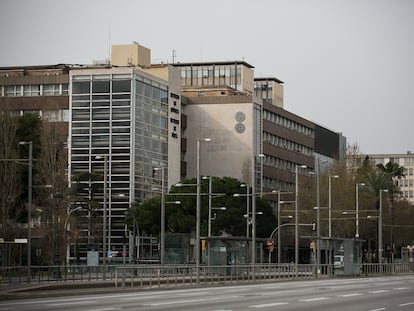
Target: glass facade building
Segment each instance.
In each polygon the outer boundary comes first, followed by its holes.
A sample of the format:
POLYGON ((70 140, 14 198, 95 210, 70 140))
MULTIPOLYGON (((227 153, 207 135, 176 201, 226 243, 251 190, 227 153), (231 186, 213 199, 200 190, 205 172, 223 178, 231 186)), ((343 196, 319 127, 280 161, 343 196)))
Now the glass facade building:
POLYGON ((77 203, 82 205, 83 220, 79 225, 80 238, 83 243, 80 249, 81 254, 71 254, 84 257, 87 245, 102 244, 103 236, 103 215, 106 189, 107 251, 114 256, 121 253, 126 234, 125 215, 132 202, 140 202, 154 194, 160 195, 160 177, 153 174, 155 167, 168 167, 168 83, 133 68, 123 68, 82 69, 71 71, 70 81, 71 85, 70 108, 71 113, 69 162, 71 185, 77 192, 77 203), (158 188, 153 187, 156 183, 158 188))

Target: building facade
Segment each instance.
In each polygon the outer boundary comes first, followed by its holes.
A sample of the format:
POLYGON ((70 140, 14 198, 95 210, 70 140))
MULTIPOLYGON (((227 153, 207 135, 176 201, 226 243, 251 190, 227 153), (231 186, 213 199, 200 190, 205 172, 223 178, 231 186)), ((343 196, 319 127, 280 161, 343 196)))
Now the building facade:
POLYGON ((389 162, 398 164, 404 168, 404 177, 397 179, 395 179, 395 183, 400 187, 400 194, 401 198, 408 200, 410 204, 414 205, 414 155, 409 151, 405 154, 376 154, 358 155, 352 160, 356 161, 355 165, 362 166, 363 161, 368 157, 373 164, 377 165, 381 164, 385 166, 389 162))
MULTIPOLYGON (((115 67, 109 66, 105 68, 87 68, 70 71, 70 83, 71 87, 70 102, 71 117, 70 121, 69 160, 70 181, 73 187, 81 183, 79 196, 85 202, 95 201, 99 203, 99 211, 87 210, 86 218, 91 220, 91 213, 96 211, 101 225, 104 210, 107 218, 107 245, 108 253, 113 256, 121 251, 125 234, 125 215, 132 202, 139 202, 161 192, 161 183, 168 190, 168 180, 179 181, 179 170, 169 170, 173 163, 179 163, 180 153, 174 154, 168 151, 174 146, 173 150, 179 150, 180 138, 173 135, 176 115, 171 108, 179 109, 178 94, 169 87, 168 81, 162 80, 143 71, 130 67, 115 67), (164 170, 164 174, 153 174, 156 167, 164 170), (165 178, 164 182, 160 181, 161 175, 165 178)), ((84 246, 102 242, 102 227, 94 231, 90 224, 85 220, 79 234, 88 238, 84 246)))

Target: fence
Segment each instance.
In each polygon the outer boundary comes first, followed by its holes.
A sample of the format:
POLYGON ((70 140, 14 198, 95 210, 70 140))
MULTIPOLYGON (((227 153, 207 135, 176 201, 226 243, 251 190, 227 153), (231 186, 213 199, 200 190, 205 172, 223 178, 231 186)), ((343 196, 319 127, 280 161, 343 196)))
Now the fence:
MULTIPOLYGON (((44 284, 58 284, 81 283, 90 286, 117 286, 137 288, 168 287, 179 287, 197 285, 232 284, 239 284, 253 282, 261 282, 291 279, 301 279, 341 277, 342 271, 333 267, 333 265, 315 265, 273 264, 259 264, 254 266, 250 265, 208 266, 200 266, 198 272, 194 265, 166 265, 162 267, 158 265, 109 265, 104 273, 102 265, 98 267, 84 266, 32 266, 30 280, 28 280, 27 267, 0 267, 0 285, 29 283, 44 284)), ((362 264, 354 270, 358 272, 353 276, 371 276, 405 274, 414 273, 414 263, 404 264, 362 264)))

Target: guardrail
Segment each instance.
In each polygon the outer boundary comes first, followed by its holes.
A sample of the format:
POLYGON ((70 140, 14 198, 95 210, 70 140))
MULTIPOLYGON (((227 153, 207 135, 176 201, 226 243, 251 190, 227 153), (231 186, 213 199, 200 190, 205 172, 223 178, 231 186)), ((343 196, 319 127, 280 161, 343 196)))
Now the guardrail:
MULTIPOLYGON (((31 279, 28 280, 27 267, 0 267, 0 285, 33 283, 42 284, 71 283, 93 285, 120 286, 125 287, 144 288, 178 286, 207 285, 274 281, 286 279, 305 279, 325 277, 340 277, 342 273, 330 265, 313 265, 305 264, 297 266, 293 264, 258 264, 254 266, 249 265, 209 266, 200 266, 198 274, 195 265, 166 265, 162 266, 156 265, 109 265, 104 275, 102 266, 87 266, 83 265, 71 266, 32 266, 31 273, 31 279)), ((414 262, 404 264, 361 264, 355 268, 355 276, 371 276, 405 274, 414 273, 414 262)))

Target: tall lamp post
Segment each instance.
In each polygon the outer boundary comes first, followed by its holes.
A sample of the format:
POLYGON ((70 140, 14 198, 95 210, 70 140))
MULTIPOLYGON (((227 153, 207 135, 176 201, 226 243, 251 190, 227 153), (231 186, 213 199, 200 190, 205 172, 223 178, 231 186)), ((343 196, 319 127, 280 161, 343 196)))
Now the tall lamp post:
MULTIPOLYGON (((106 277, 106 249, 107 227, 107 177, 108 161, 108 157, 106 154, 101 156, 96 156, 95 159, 103 159, 104 161, 104 170, 103 175, 104 173, 103 201, 104 199, 103 206, 103 235, 102 240, 103 238, 103 244, 102 248, 103 256, 102 260, 103 264, 103 278, 105 281, 106 277)), ((111 228, 108 229, 111 230, 111 228)))
POLYGON ((161 216, 161 220, 160 247, 160 260, 161 266, 164 266, 165 260, 165 198, 164 183, 165 175, 164 171, 166 167, 158 167, 154 168, 154 171, 161 171, 161 213, 160 218, 161 216))
POLYGON ((361 186, 365 186, 365 183, 356 183, 356 215, 355 222, 356 220, 355 227, 356 227, 355 238, 359 238, 359 187, 361 186))
POLYGON ((378 256, 379 264, 383 263, 382 262, 383 249, 382 244, 383 244, 382 239, 382 194, 388 192, 388 189, 380 189, 379 192, 379 205, 378 224, 378 256))
POLYGON ((201 142, 210 142, 212 138, 198 138, 197 140, 196 161, 196 165, 197 183, 196 188, 197 186, 196 201, 196 245, 195 250, 196 268, 197 284, 199 284, 200 274, 199 268, 200 266, 200 229, 201 207, 201 192, 200 159, 200 146, 201 142))
POLYGON ((68 230, 69 232, 68 225, 69 219, 72 213, 73 213, 82 209, 84 208, 81 206, 79 206, 73 209, 69 209, 67 210, 67 214, 64 223, 64 229, 66 233, 67 241, 66 240, 67 245, 66 254, 66 265, 69 266, 70 264, 70 244, 68 230))
MULTIPOLYGON (((256 253, 256 172, 255 168, 256 164, 256 156, 253 156, 252 161, 252 248, 251 252, 252 268, 252 278, 254 281, 255 277, 255 273, 256 253)), ((262 158, 266 155, 263 154, 258 154, 257 157, 262 158)))
POLYGON ((28 175, 28 230, 27 253, 27 279, 28 283, 31 283, 31 220, 32 216, 31 212, 32 206, 32 176, 33 164, 32 166, 33 158, 33 145, 32 141, 28 141, 28 142, 21 141, 18 145, 29 145, 29 152, 28 175))
POLYGON ((308 167, 305 165, 296 165, 295 168, 295 262, 296 270, 297 272, 297 267, 299 263, 299 208, 298 204, 299 194, 299 186, 298 169, 300 168, 305 169, 308 167))

